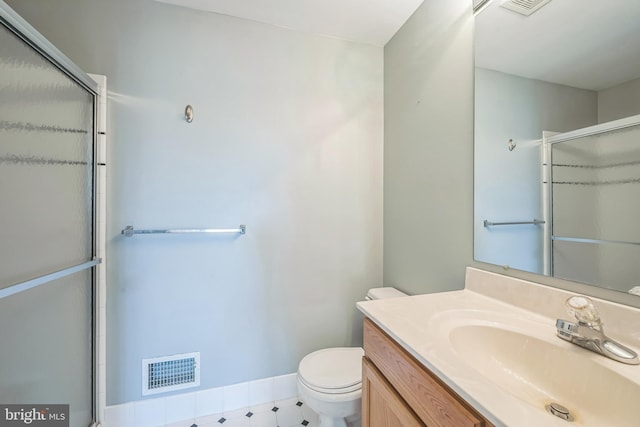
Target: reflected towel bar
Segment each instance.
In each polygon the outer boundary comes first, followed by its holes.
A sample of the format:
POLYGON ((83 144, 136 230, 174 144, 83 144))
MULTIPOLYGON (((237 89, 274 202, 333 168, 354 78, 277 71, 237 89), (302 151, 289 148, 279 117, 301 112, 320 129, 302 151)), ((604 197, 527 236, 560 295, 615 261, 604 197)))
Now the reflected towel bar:
POLYGON ((246 234, 246 225, 241 225, 237 228, 225 228, 203 229, 155 229, 137 230, 132 226, 127 226, 120 232, 127 237, 131 237, 135 234, 169 234, 192 233, 233 233, 246 234))
POLYGON ((491 222, 487 220, 484 220, 483 225, 484 223, 484 227, 496 226, 509 225, 525 225, 530 224, 534 225, 543 224, 546 222, 543 220, 538 220, 534 219, 533 221, 511 222, 491 222))

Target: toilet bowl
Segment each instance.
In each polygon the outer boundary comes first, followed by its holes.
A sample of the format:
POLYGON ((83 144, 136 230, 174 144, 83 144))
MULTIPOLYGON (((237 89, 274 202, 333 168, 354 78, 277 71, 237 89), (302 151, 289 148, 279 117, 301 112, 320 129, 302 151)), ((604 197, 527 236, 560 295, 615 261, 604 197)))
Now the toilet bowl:
MULTIPOLYGON (((301 400, 318 414, 320 427, 359 427, 361 418, 362 366, 361 361, 365 351, 359 347, 339 347, 323 349, 310 353, 302 359, 299 365, 297 376, 298 393, 301 400)), ((370 300, 407 296, 393 287, 370 288, 365 299, 370 300)))

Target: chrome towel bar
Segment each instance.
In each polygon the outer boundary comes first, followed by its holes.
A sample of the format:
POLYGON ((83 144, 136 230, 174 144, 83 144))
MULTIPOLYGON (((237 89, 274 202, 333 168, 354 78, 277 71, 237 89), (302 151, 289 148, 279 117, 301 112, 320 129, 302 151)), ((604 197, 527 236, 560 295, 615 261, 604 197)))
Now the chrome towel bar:
POLYGON ((219 228, 199 229, 195 228, 181 229, 142 229, 138 230, 129 225, 120 232, 127 237, 131 237, 135 234, 169 234, 192 233, 233 233, 246 234, 246 225, 241 225, 237 228, 219 228))
POLYGON ((509 225, 525 225, 530 224, 534 225, 543 224, 546 222, 543 220, 538 220, 534 219, 533 221, 508 222, 491 222, 487 220, 484 220, 483 225, 484 223, 484 227, 496 226, 509 225))

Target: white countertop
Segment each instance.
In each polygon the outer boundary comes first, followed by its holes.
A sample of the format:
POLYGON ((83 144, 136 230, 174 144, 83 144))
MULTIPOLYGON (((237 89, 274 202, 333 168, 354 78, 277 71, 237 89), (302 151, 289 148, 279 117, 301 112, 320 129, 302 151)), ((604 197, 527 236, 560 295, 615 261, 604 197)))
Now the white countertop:
MULTIPOLYGON (((503 384, 499 385, 488 379, 481 360, 476 361, 469 350, 463 355, 451 345, 449 333, 453 328, 466 326, 471 318, 474 324, 498 324, 516 332, 550 343, 574 357, 587 358, 592 362, 618 373, 635 383, 640 384, 640 365, 626 365, 580 348, 556 337, 555 318, 537 313, 480 293, 480 288, 467 284, 466 290, 361 302, 357 303, 357 308, 385 331, 418 360, 498 427, 563 427, 596 425, 591 421, 577 418, 573 423, 554 417, 524 400, 503 384)), ((563 305, 564 291, 532 284, 541 288, 535 292, 552 292, 551 299, 561 298, 559 306, 563 305)), ((531 298, 531 289, 519 288, 533 306, 541 302, 549 310, 546 298, 531 298)), ((624 315, 634 317, 634 321, 640 321, 640 310, 632 309, 624 315)), ((485 281, 489 278, 480 270, 480 274, 485 281)), ((639 411, 637 403, 630 411, 639 411)), ((544 402, 539 402, 540 407, 544 408, 544 402)), ((610 309, 605 308, 604 312, 611 313, 610 309)), ((532 355, 533 364, 538 362, 532 355)), ((625 345, 634 344, 626 340, 625 345)))

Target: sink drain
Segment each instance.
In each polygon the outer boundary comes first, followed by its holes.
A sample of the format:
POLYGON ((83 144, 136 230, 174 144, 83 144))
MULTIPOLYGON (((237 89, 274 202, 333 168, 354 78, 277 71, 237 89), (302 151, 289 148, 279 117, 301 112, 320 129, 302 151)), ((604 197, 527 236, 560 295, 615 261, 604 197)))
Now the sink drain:
POLYGON ((567 408, 557 403, 553 402, 546 405, 545 408, 549 413, 555 416, 570 422, 575 420, 575 418, 567 408))

